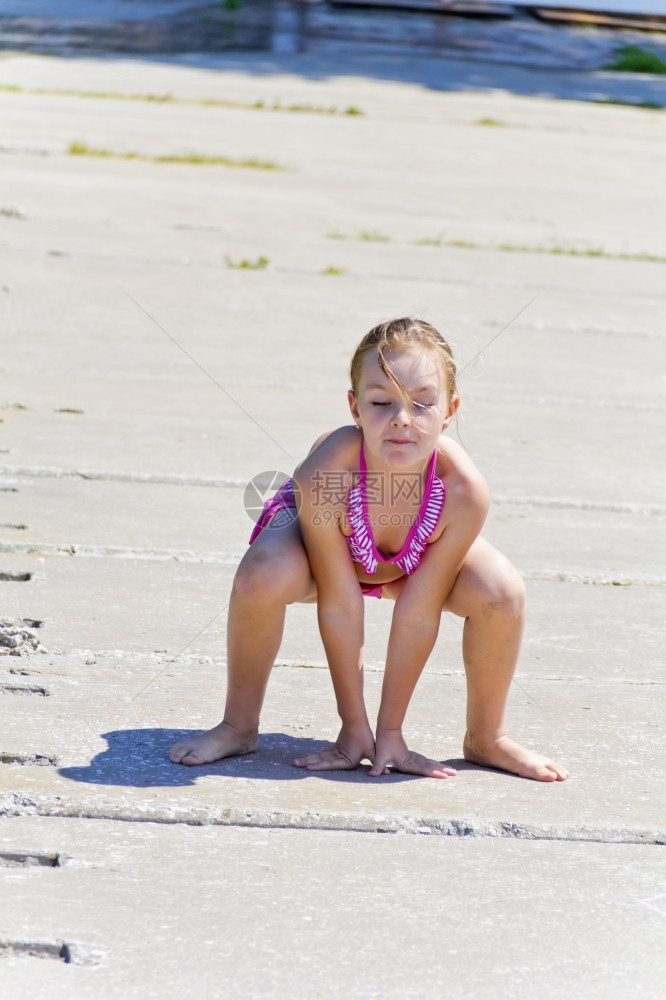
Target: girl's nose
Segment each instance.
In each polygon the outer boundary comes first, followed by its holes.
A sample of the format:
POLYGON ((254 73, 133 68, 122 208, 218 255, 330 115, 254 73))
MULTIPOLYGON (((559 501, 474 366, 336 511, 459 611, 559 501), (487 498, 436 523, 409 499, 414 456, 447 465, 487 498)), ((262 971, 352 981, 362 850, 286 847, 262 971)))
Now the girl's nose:
POLYGON ((405 426, 409 424, 411 420, 411 418, 406 406, 403 402, 400 402, 394 411, 392 422, 396 426, 405 426))

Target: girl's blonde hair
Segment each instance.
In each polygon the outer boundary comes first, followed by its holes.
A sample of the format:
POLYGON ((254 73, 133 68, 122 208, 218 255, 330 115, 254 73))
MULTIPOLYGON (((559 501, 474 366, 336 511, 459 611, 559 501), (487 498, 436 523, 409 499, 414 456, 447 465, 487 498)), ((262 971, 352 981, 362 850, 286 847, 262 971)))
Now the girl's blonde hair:
POLYGON ((352 392, 357 395, 364 358, 368 353, 375 352, 382 371, 405 399, 406 395, 404 387, 392 372, 384 357, 386 351, 398 351, 417 346, 427 350, 439 360, 444 375, 446 388, 450 399, 457 398, 456 367, 449 344, 431 324, 425 321, 406 317, 387 321, 376 326, 367 333, 355 350, 350 367, 350 373, 352 392))

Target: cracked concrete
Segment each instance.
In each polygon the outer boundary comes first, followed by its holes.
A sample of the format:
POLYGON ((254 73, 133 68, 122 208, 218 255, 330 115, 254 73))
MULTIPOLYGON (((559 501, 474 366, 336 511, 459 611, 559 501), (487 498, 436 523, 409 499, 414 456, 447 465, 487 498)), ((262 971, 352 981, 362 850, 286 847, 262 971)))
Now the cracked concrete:
MULTIPOLYGON (((193 997, 451 998, 660 998, 664 975, 664 569, 664 262, 663 232, 663 113, 540 98, 541 86, 573 96, 572 75, 528 76, 531 97, 515 93, 515 71, 469 91, 469 67, 438 61, 450 89, 430 86, 434 65, 351 56, 319 67, 308 56, 234 57, 216 66, 7 55, 0 62, 4 131, 2 204, 18 210, 0 214, 2 369, 8 389, 0 414, 0 643, 0 848, 0 991, 5 998, 193 997), (354 343, 379 316, 424 313, 448 332, 463 366, 463 410, 456 432, 489 479, 495 501, 485 530, 527 576, 529 620, 509 713, 514 734, 562 760, 573 776, 555 787, 531 783, 461 761, 465 695, 458 620, 447 616, 407 717, 413 745, 460 768, 456 777, 441 783, 395 775, 371 782, 365 766, 350 774, 305 775, 290 760, 336 733, 333 697, 312 607, 290 608, 282 649, 270 682, 258 753, 194 770, 169 764, 170 742, 217 722, 224 693, 225 610, 233 573, 252 525, 242 507, 244 484, 261 470, 290 470, 320 432, 345 420, 346 363, 354 343), (289 164, 283 174, 66 156, 62 151, 75 139, 108 148, 252 155, 289 164), (232 107, 91 98, 58 92, 74 90, 235 101, 232 107), (319 108, 359 106, 364 116, 272 112, 275 101, 319 108), (225 256, 270 259, 263 271, 229 269, 225 256), (160 322, 167 336, 128 299, 128 292, 160 322), (388 243, 356 238, 362 231, 387 235, 388 243)), ((386 602, 366 601, 367 695, 376 709, 391 608, 386 602)), ((665 81, 649 80, 641 92, 665 94, 665 81)))
POLYGON ((0 965, 0 977, 37 999, 66 997, 68 988, 83 1000, 100 995, 100 982, 108 996, 221 996, 237 990, 252 998, 310 995, 342 1000, 350 996, 396 996, 415 999, 440 993, 445 974, 447 994, 458 1000, 481 996, 562 997, 568 984, 578 983, 589 999, 638 995, 656 999, 653 956, 659 951, 664 917, 653 879, 664 872, 664 851, 646 846, 577 844, 312 831, 300 835, 292 830, 165 826, 36 818, 0 820, 0 843, 19 833, 31 843, 57 841, 70 854, 65 866, 14 872, 14 890, 25 898, 15 924, 39 941, 64 941, 74 962, 40 961, 40 983, 25 958, 6 958, 0 965), (155 962, 142 973, 136 969, 140 951, 155 962), (368 932, 368 906, 372 907, 373 934, 368 932), (377 883, 382 882, 387 891, 378 899, 377 883), (157 915, 151 922, 141 919, 145 911, 157 915))

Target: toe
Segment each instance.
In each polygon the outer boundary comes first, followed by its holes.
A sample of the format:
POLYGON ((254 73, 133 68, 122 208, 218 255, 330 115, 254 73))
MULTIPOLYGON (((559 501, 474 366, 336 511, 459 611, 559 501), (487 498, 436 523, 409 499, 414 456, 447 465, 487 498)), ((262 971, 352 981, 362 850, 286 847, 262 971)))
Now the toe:
POLYGON ((320 754, 311 754, 304 757, 295 758, 293 761, 294 766, 308 768, 319 763, 320 758, 320 754))
POLYGON ((184 764, 196 764, 203 763, 202 755, 191 747, 186 744, 177 744, 170 750, 170 758, 172 762, 184 764))
POLYGON ((568 773, 565 769, 550 761, 545 761, 541 767, 537 771, 537 776, 539 780, 546 781, 559 781, 566 780, 568 773))
POLYGON ((169 756, 170 760, 175 763, 179 763, 184 755, 187 751, 182 744, 176 744, 170 749, 169 756))
POLYGON ((549 773, 547 780, 554 780, 559 781, 566 780, 568 773, 565 768, 562 767, 556 763, 549 760, 545 762, 545 766, 549 773))

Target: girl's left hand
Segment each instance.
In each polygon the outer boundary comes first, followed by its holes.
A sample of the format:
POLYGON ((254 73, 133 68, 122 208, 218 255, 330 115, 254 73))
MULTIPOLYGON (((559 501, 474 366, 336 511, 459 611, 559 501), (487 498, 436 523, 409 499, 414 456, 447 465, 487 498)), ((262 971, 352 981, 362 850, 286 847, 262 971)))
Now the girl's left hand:
POLYGON ((294 760, 293 765, 315 771, 320 770, 352 770, 359 766, 362 760, 374 760, 374 738, 368 722, 359 726, 354 727, 343 724, 335 744, 322 750, 294 760))
POLYGON ((441 763, 409 750, 400 729, 396 730, 378 731, 376 737, 375 761, 369 772, 369 776, 380 776, 390 773, 390 767, 403 773, 440 778, 446 778, 457 773, 455 769, 445 766, 441 763))

